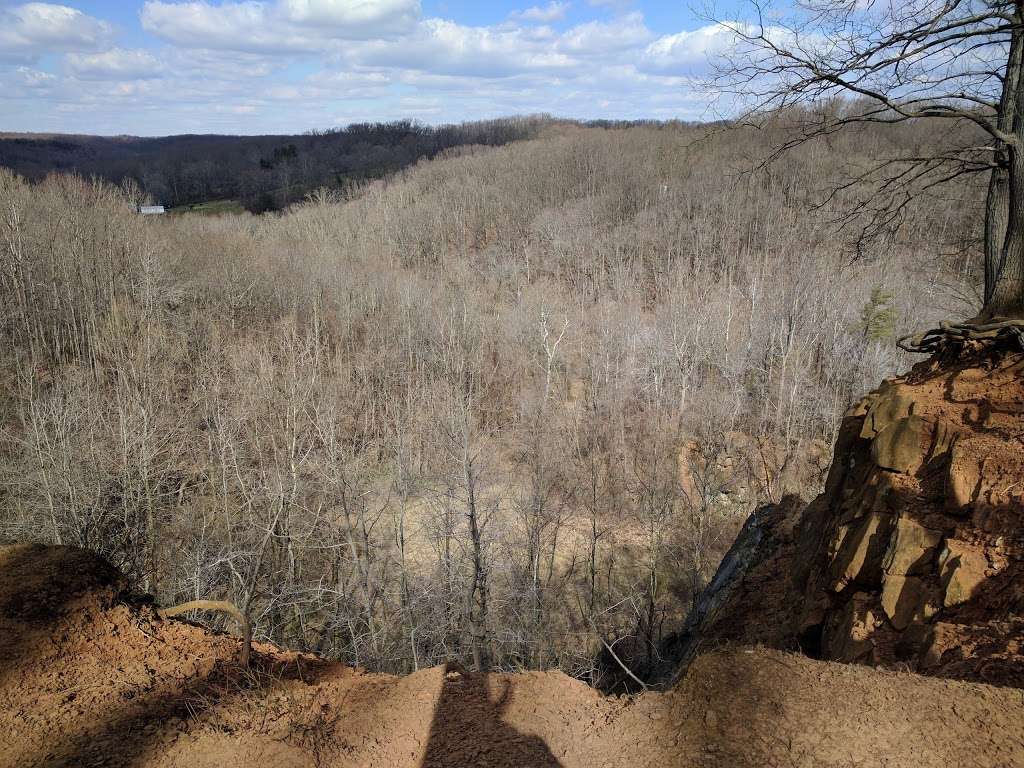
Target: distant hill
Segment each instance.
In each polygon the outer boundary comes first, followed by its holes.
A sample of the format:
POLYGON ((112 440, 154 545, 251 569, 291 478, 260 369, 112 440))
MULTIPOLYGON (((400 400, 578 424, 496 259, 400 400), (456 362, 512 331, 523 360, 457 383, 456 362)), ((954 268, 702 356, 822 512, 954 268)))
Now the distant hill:
POLYGON ((106 137, 77 135, 0 133, 0 163, 31 180, 38 180, 53 172, 70 172, 99 177, 118 184, 131 178, 156 202, 173 207, 191 205, 213 200, 233 200, 253 212, 281 209, 319 187, 344 188, 365 179, 379 177, 449 149, 470 144, 499 145, 536 135, 543 118, 515 118, 435 127, 426 126, 410 121, 354 124, 344 128, 293 135, 238 136, 218 135, 183 135, 151 138, 126 136, 106 137))

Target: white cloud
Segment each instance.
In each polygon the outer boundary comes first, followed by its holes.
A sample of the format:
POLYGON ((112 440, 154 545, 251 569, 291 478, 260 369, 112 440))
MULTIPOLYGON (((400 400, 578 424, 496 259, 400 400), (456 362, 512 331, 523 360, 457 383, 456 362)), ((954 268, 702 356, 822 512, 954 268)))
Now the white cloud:
POLYGON ((20 84, 26 87, 34 89, 50 87, 56 83, 57 79, 55 75, 23 66, 19 66, 16 71, 20 79, 20 84))
MULTIPOLYGON (((9 127, 31 130, 155 134, 216 131, 256 133, 292 132, 356 121, 415 117, 438 122, 537 112, 584 118, 701 117, 704 98, 685 75, 722 33, 712 27, 657 38, 640 13, 590 13, 590 20, 563 30, 547 24, 565 18, 567 0, 524 0, 519 12, 492 26, 473 26, 442 18, 421 19, 420 0, 147 0, 139 15, 150 47, 114 46, 111 26, 66 7, 56 16, 76 23, 37 24, 44 14, 29 10, 42 4, 13 5, 0 0, 0 19, 14 22, 16 10, 30 20, 0 27, 0 43, 33 39, 32 52, 63 53, 62 65, 0 66, 0 113, 9 127)), ((584 14, 586 2, 574 2, 584 14)))
POLYGON ((511 14, 511 18, 527 21, 546 23, 560 20, 564 18, 567 11, 570 6, 570 2, 560 2, 553 0, 545 6, 532 6, 522 11, 518 11, 511 14))
MULTIPOLYGON (((608 21, 590 21, 559 33, 549 27, 509 22, 493 26, 469 26, 438 18, 419 20, 419 0, 279 0, 275 2, 235 1, 215 5, 204 0, 181 2, 147 0, 140 15, 144 29, 178 46, 189 48, 242 51, 260 53, 329 54, 352 63, 377 67, 391 66, 441 74, 504 77, 519 72, 546 70, 557 71, 579 65, 581 59, 599 57, 645 45, 654 37, 637 12, 608 21)), ((521 21, 544 21, 562 17, 569 3, 556 1, 544 6, 533 6, 512 16, 521 21)))
POLYGON ((592 66, 594 61, 624 52, 631 48, 638 50, 653 37, 639 14, 631 14, 611 22, 588 22, 559 33, 548 27, 522 26, 510 24, 488 27, 471 27, 440 19, 428 19, 420 23, 414 33, 395 41, 370 41, 347 46, 340 56, 351 65, 410 70, 441 75, 468 76, 480 78, 500 78, 527 73, 547 73, 553 77, 570 76, 592 66))
POLYGON ((250 51, 282 51, 290 49, 302 50, 312 48, 301 36, 270 23, 264 4, 251 2, 236 3, 214 6, 204 2, 175 3, 146 2, 141 13, 141 24, 145 30, 174 44, 188 48, 205 48, 250 51))
POLYGON ((238 105, 217 105, 216 110, 219 112, 226 112, 231 114, 244 115, 252 115, 257 113, 258 109, 256 106, 249 104, 242 104, 238 105))
POLYGON ((413 34, 396 41, 372 41, 348 46, 341 56, 352 64, 377 67, 389 67, 450 75, 465 75, 485 78, 506 77, 517 73, 542 71, 555 72, 572 68, 577 62, 557 49, 557 42, 547 28, 501 27, 471 27, 440 19, 429 19, 421 22, 413 34))
POLYGON ((647 46, 638 62, 644 71, 671 74, 701 75, 707 73, 714 60, 726 56, 751 57, 767 61, 771 59, 771 53, 745 39, 744 35, 762 35, 783 48, 797 46, 805 52, 825 49, 831 44, 818 34, 804 34, 797 40, 791 31, 779 26, 769 25, 760 27, 737 21, 711 24, 697 29, 660 37, 647 46))
POLYGON ((43 53, 54 51, 83 51, 96 50, 108 44, 114 31, 111 25, 66 6, 44 3, 27 3, 13 6, 7 9, 0 8, 0 59, 11 61, 34 61, 43 53))
POLYGON ((591 56, 606 56, 613 52, 636 47, 649 41, 654 36, 646 26, 640 13, 632 13, 609 22, 595 21, 582 24, 568 30, 559 42, 559 48, 579 54, 591 56))
POLYGON ((201 49, 184 49, 169 47, 163 51, 161 57, 163 68, 169 75, 207 80, 230 81, 248 81, 271 77, 275 72, 288 64, 277 57, 268 54, 201 49))
POLYGON ((329 47, 333 41, 393 38, 412 29, 420 15, 420 0, 279 0, 274 3, 248 1, 212 4, 203 0, 183 3, 146 0, 141 13, 141 23, 145 30, 181 47, 270 52, 317 52, 329 47))
POLYGON ((297 24, 322 25, 339 28, 380 27, 386 24, 391 31, 410 28, 421 16, 420 3, 416 0, 284 0, 281 9, 288 20, 297 24))
POLYGON ((120 48, 114 48, 101 53, 87 54, 69 54, 66 59, 70 72, 78 77, 89 79, 145 79, 161 76, 162 64, 156 57, 144 50, 128 50, 120 48))
POLYGON ((611 8, 621 12, 633 4, 633 0, 588 0, 588 5, 595 7, 602 7, 611 8))
POLYGON ((649 44, 644 51, 642 62, 645 69, 663 72, 680 72, 706 69, 710 58, 736 48, 737 37, 731 28, 721 24, 711 24, 692 31, 684 31, 671 35, 661 37, 649 44))

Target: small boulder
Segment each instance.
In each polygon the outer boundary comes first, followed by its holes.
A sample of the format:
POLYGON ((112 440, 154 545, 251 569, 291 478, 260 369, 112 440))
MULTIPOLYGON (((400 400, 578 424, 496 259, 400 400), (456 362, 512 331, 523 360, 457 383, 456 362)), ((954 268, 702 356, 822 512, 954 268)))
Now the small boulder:
POLYGON ((887 573, 900 576, 917 575, 930 572, 935 552, 942 539, 942 532, 927 528, 902 514, 897 521, 884 560, 883 567, 887 573))
POLYGON ((969 442, 959 441, 952 447, 950 459, 947 470, 946 487, 946 510, 953 512, 963 512, 977 499, 981 488, 982 466, 976 458, 969 442))
POLYGON ((948 455, 952 450, 962 435, 952 424, 944 420, 940 420, 935 423, 933 441, 929 456, 929 460, 939 459, 948 455))
POLYGON ((858 592, 853 595, 843 608, 840 614, 834 618, 826 633, 825 646, 828 659, 849 663, 869 660, 875 646, 871 636, 882 622, 875 614, 871 595, 858 592))
POLYGON ((958 540, 947 540, 939 561, 942 583, 944 592, 943 603, 946 608, 965 603, 971 599, 978 586, 985 580, 988 561, 983 551, 979 548, 958 540))
POLYGON ((940 664, 944 653, 953 648, 957 647, 960 633, 956 625, 936 621, 923 635, 918 658, 920 667, 925 670, 933 668, 940 664))
POLYGON ((914 474, 924 462, 926 454, 925 440, 928 433, 928 423, 920 417, 911 415, 889 424, 875 437, 871 445, 871 457, 880 468, 904 474, 914 474))
POLYGON ((873 439, 890 425, 912 414, 914 405, 913 397, 900 386, 888 386, 875 397, 868 408, 861 431, 860 436, 865 439, 873 439))
POLYGON ((934 616, 938 608, 923 579, 918 577, 887 574, 884 578, 881 600, 882 609, 896 630, 902 631, 915 622, 926 622, 934 616))
POLYGON ((863 485, 849 488, 849 496, 841 502, 839 522, 845 526, 869 512, 888 513, 897 501, 894 495, 893 476, 891 472, 875 470, 871 472, 863 485))
POLYGON ((866 515, 855 524, 850 526, 840 526, 832 545, 832 558, 830 572, 832 579, 832 589, 836 592, 842 592, 851 582, 867 587, 877 587, 881 584, 882 566, 888 546, 892 524, 892 515, 874 512, 866 515))
POLYGON ((895 647, 896 656, 900 661, 907 662, 920 666, 924 655, 930 645, 934 631, 932 625, 920 623, 912 623, 900 635, 895 647))
POLYGON ((844 414, 844 419, 849 418, 858 418, 865 417, 874 403, 880 396, 876 393, 872 393, 863 397, 852 405, 844 414))

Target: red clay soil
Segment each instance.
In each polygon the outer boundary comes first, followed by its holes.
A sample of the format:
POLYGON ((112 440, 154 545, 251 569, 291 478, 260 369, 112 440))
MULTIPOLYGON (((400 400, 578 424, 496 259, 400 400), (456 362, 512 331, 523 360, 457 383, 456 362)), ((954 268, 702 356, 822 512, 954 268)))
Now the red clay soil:
POLYGON ((628 698, 609 698, 560 673, 478 675, 435 667, 399 679, 257 644, 251 671, 238 669, 239 641, 181 621, 159 619, 151 606, 125 596, 123 580, 113 569, 81 550, 15 544, 0 549, 0 766, 127 766, 202 768, 267 765, 279 768, 468 766, 524 767, 679 766, 1024 766, 1024 695, 1018 690, 817 661, 776 651, 735 647, 700 656, 674 690, 628 698))

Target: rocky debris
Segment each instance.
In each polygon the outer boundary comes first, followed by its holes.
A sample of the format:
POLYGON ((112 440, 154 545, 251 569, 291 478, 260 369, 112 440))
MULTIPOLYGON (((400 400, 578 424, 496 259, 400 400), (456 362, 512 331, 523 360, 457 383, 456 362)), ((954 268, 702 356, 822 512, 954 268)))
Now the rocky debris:
POLYGON ((871 456, 877 466, 883 469, 905 474, 913 474, 919 469, 925 458, 927 449, 925 441, 928 437, 929 425, 922 417, 911 415, 890 424, 875 436, 871 444, 871 456))
POLYGON ((897 521, 895 529, 890 538, 889 546, 883 564, 884 571, 888 575, 908 576, 925 574, 930 571, 936 550, 942 540, 942 531, 924 527, 909 516, 901 515, 897 521))
POLYGON ((882 588, 880 602, 885 615, 896 630, 903 631, 912 623, 930 620, 938 610, 939 603, 936 591, 929 583, 927 576, 933 569, 936 551, 942 540, 942 532, 925 527, 908 516, 901 515, 891 536, 883 564, 882 588))
POLYGON ((722 640, 755 641, 828 659, 910 667, 934 675, 1020 686, 1024 676, 1024 543, 1024 359, 1023 355, 988 352, 945 364, 930 361, 917 365, 910 373, 886 383, 851 408, 844 419, 824 492, 810 504, 790 508, 788 516, 766 518, 760 534, 763 543, 719 589, 720 599, 716 611, 688 629, 691 646, 708 647, 722 640), (764 603, 760 595, 768 594, 765 629, 746 606, 750 601, 764 603))
POLYGON ((895 386, 884 386, 879 392, 879 397, 869 398, 853 408, 864 416, 859 434, 861 438, 872 440, 892 425, 913 414, 914 398, 905 387, 895 386))
POLYGON ((982 549, 951 539, 946 541, 942 554, 939 559, 940 574, 944 592, 943 597, 943 605, 948 608, 968 602, 981 584, 985 581, 988 562, 982 549))
POLYGON ((929 621, 939 609, 936 597, 924 578, 887 574, 884 580, 880 601, 882 609, 894 628, 899 631, 903 631, 913 622, 929 621))
POLYGON ((882 564, 891 538, 892 514, 871 512, 849 525, 838 525, 831 549, 830 564, 831 588, 834 592, 840 593, 851 585, 870 587, 880 585, 882 576, 882 564))
POLYGON ((869 593, 855 592, 840 611, 836 612, 829 618, 835 628, 828 634, 829 644, 826 651, 829 658, 848 663, 862 661, 870 658, 874 648, 873 634, 881 622, 869 593))
POLYGON ((946 481, 946 511, 956 514, 966 510, 979 496, 982 476, 982 467, 976 457, 977 451, 967 440, 962 440, 959 444, 954 446, 947 468, 946 481))

